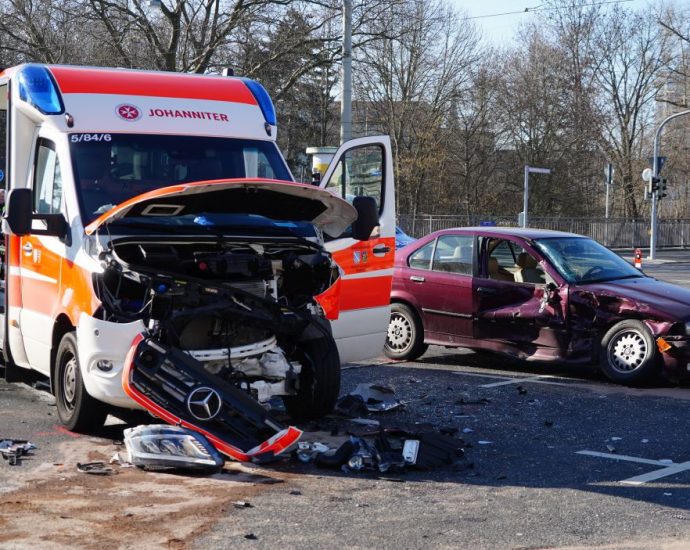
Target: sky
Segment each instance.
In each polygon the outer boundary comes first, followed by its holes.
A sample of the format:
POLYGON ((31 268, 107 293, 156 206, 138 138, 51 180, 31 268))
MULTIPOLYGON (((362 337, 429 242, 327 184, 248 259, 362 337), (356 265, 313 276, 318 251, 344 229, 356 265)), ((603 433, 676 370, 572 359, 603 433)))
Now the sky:
MULTIPOLYGON (((524 12, 525 8, 537 8, 542 3, 538 0, 447 0, 455 7, 466 12, 479 27, 487 40, 497 46, 510 44, 520 24, 532 20, 536 17, 536 13, 524 12), (500 15, 508 12, 520 12, 506 15, 500 15)), ((624 6, 638 9, 648 4, 650 0, 633 0, 621 2, 624 6)), ((592 0, 592 2, 603 2, 608 0, 592 0)))

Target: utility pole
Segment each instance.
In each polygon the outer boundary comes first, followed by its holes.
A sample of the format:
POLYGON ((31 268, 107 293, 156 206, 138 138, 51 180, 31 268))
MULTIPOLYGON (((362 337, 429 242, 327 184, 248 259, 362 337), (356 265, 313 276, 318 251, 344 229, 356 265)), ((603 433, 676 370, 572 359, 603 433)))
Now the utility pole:
POLYGON ((343 0, 343 27, 342 50, 342 71, 341 94, 341 130, 340 134, 341 144, 351 139, 352 133, 352 112, 351 108, 352 96, 352 41, 351 37, 352 31, 352 0, 343 0))
POLYGON ((613 183, 613 177, 614 169, 612 164, 608 162, 605 172, 606 181, 605 182, 606 189, 605 198, 605 215, 604 238, 604 245, 608 247, 608 237, 610 209, 610 190, 613 183))
MULTIPOLYGON (((659 191, 658 186, 652 187, 652 194, 651 198, 652 202, 651 209, 650 246, 649 260, 653 260, 656 258, 657 236, 657 227, 659 191)), ((659 143, 661 132, 667 122, 678 117, 690 114, 690 110, 686 110, 669 116, 660 123, 655 135, 653 153, 652 182, 657 181, 660 172, 659 159, 659 143)))
POLYGON ((531 167, 525 164, 524 171, 524 183, 523 206, 522 227, 524 228, 528 227, 528 209, 529 187, 529 173, 551 174, 551 170, 548 168, 543 168, 531 167))

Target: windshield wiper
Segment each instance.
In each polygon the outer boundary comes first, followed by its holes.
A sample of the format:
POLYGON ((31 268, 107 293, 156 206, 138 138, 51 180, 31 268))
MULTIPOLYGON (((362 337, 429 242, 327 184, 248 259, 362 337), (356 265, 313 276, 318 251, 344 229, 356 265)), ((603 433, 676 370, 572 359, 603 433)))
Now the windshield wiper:
POLYGON ((577 284, 590 284, 615 281, 632 278, 643 278, 647 276, 640 274, 631 274, 627 275, 590 279, 580 280, 577 284))

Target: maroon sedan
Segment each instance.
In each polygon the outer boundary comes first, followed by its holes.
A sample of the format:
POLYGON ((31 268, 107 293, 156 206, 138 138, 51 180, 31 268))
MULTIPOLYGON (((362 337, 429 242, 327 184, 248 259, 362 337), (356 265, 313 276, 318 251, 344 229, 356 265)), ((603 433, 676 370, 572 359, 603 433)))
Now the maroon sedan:
POLYGON ((445 230, 433 233, 399 250, 396 257, 391 300, 391 317, 384 351, 389 358, 412 360, 422 355, 430 344, 490 350, 527 360, 590 364, 597 364, 612 381, 635 385, 656 374, 662 367, 666 376, 676 380, 688 374, 690 359, 690 290, 648 277, 607 248, 588 238, 568 233, 531 229, 477 227, 445 230))

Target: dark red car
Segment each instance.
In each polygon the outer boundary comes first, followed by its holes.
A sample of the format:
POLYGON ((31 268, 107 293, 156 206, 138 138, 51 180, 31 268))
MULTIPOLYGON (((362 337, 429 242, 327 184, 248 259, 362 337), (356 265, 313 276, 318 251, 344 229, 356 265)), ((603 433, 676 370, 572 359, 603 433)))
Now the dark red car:
POLYGON ((422 355, 430 344, 491 350, 527 360, 588 364, 597 364, 612 381, 629 384, 641 383, 662 369, 668 378, 677 379, 688 374, 690 358, 690 290, 648 277, 613 252, 591 239, 574 234, 534 229, 477 227, 444 230, 433 233, 399 250, 396 258, 391 299, 392 305, 391 317, 384 351, 389 358, 412 360, 422 355))

